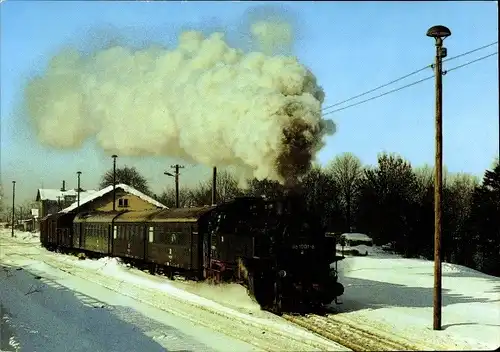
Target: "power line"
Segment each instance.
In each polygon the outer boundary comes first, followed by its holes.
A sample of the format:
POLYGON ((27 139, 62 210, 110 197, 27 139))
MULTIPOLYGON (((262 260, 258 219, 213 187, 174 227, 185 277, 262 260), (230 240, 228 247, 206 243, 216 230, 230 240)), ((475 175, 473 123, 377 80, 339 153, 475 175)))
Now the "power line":
POLYGON ((384 96, 398 91, 412 86, 417 84, 428 80, 435 77, 434 76, 433 74, 432 76, 430 76, 420 80, 395 89, 389 91, 381 94, 361 101, 356 103, 345 106, 345 107, 333 110, 323 113, 323 116, 336 112, 365 103, 370 101, 384 96))
POLYGON ((487 58, 498 54, 498 52, 495 52, 490 54, 479 58, 461 65, 453 67, 454 68, 449 69, 444 71, 445 74, 452 71, 466 66, 471 64, 482 60, 487 58))
POLYGON ((429 68, 433 65, 430 64, 420 69, 401 77, 397 79, 380 86, 350 98, 339 102, 328 106, 322 109, 323 110, 324 110, 340 105, 344 103, 355 99, 359 97, 363 96, 372 92, 380 89, 397 82, 429 68))
MULTIPOLYGON (((428 80, 433 78, 436 76, 433 75, 411 83, 401 87, 391 90, 381 94, 361 101, 356 103, 345 106, 345 107, 329 111, 324 113, 323 116, 336 112, 365 103, 370 101, 401 90, 410 87, 428 80)), ((476 62, 483 60, 487 58, 499 54, 496 52, 491 54, 487 55, 466 63, 452 68, 443 72, 445 74, 450 72, 464 67, 476 62)))
MULTIPOLYGON (((350 98, 325 107, 321 110, 326 110, 331 108, 345 103, 375 91, 385 87, 402 80, 423 71, 429 68, 433 68, 433 63, 428 65, 401 77, 382 85, 365 92, 357 95, 350 98)), ((472 53, 486 48, 498 43, 498 41, 491 43, 463 53, 453 57, 451 57, 442 61, 450 61, 458 58, 472 53)), ((338 109, 334 111, 339 111, 338 109)), ((326 112, 329 113, 331 112, 326 112)))
POLYGON ((475 49, 469 51, 458 55, 453 57, 448 58, 443 60, 443 62, 450 61, 455 59, 475 52, 486 48, 496 44, 499 42, 497 41, 492 43, 491 43, 475 49))

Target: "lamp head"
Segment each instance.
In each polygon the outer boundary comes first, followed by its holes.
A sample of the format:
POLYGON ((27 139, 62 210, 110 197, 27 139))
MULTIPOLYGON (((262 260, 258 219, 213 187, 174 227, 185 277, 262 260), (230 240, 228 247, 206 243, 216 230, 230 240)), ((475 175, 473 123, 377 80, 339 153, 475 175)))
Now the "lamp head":
POLYGON ((444 26, 440 25, 436 25, 428 29, 427 33, 425 34, 429 37, 432 37, 436 39, 440 38, 443 39, 449 36, 451 36, 451 32, 450 29, 444 26))

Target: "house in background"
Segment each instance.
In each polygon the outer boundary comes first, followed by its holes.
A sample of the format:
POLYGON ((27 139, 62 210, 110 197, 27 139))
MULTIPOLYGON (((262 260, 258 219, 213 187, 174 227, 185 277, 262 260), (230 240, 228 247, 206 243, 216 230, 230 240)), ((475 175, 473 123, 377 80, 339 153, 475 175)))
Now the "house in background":
MULTIPOLYGON (((38 218, 40 219, 50 214, 56 213, 65 208, 69 206, 77 200, 77 196, 78 194, 77 189, 72 189, 66 190, 65 185, 65 181, 63 181, 61 189, 38 189, 36 197, 36 201, 38 204, 38 218)), ((80 193, 80 199, 87 197, 92 194, 96 192, 95 190, 82 190, 80 193)))
MULTIPOLYGON (((159 202, 137 190, 125 184, 117 184, 115 188, 116 196, 115 211, 123 211, 125 210, 132 211, 163 209, 167 207, 159 202)), ((76 201, 61 211, 61 213, 78 212, 105 211, 113 211, 113 186, 111 185, 101 190, 93 192, 85 197, 80 196, 80 204, 79 208, 76 201)))

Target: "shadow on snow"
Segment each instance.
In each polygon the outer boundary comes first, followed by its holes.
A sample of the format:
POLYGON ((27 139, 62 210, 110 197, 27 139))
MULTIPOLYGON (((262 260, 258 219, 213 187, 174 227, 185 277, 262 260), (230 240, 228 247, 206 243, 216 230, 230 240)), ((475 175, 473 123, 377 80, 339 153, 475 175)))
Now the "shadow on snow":
MULTIPOLYGON (((388 307, 433 308, 433 287, 415 287, 363 279, 344 277, 340 281, 345 287, 345 291, 342 297, 343 304, 339 305, 332 305, 335 311, 340 312, 350 312, 365 309, 376 309, 388 307)), ((465 303, 480 303, 500 301, 486 298, 479 298, 468 296, 461 294, 450 293, 450 290, 442 288, 442 303, 443 307, 454 304, 465 303)))
MULTIPOLYGON (((168 351, 145 333, 155 331, 159 339, 168 339, 170 343, 181 342, 188 337, 178 330, 153 320, 126 306, 110 305, 83 294, 72 291, 56 282, 49 275, 28 269, 0 264, 0 303, 3 311, 0 320, 0 331, 10 336, 0 338, 0 349, 13 348, 7 344, 11 336, 19 341, 21 349, 29 351, 40 350, 81 352, 86 351, 105 352, 112 351, 168 351)), ((197 343, 196 349, 207 349, 207 347, 197 343)), ((180 344, 178 349, 183 349, 180 344)))

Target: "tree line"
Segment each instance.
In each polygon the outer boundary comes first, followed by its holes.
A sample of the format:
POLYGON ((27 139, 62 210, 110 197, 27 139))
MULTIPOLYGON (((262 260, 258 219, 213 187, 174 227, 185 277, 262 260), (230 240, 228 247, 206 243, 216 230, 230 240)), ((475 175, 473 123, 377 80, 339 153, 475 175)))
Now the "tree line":
MULTIPOLYGON (((338 156, 326 167, 315 166, 300 180, 300 186, 306 190, 306 202, 309 209, 320 215, 323 227, 330 232, 362 232, 372 237, 376 245, 391 244, 395 252, 407 257, 433 258, 434 244, 434 169, 428 166, 415 168, 401 156, 385 153, 379 154, 376 166, 364 166, 356 156, 349 152, 338 156)), ((445 171, 443 176, 442 223, 442 253, 444 261, 467 266, 492 275, 500 276, 500 198, 500 165, 497 160, 491 170, 486 170, 482 181, 467 173, 450 174, 445 171)), ((282 195, 285 190, 278 182, 252 179, 247 190, 240 189, 234 176, 228 171, 219 171, 217 179, 217 201, 223 202, 238 196, 265 196, 271 198, 282 195)), ((117 179, 151 196, 169 207, 175 207, 175 188, 169 188, 157 196, 152 193, 145 178, 134 168, 117 169, 117 179)), ((211 178, 193 187, 182 187, 179 191, 179 202, 181 207, 211 205, 211 178)), ((101 188, 112 183, 112 171, 108 171, 103 178, 101 188)))
MULTIPOLYGON (((323 227, 330 232, 362 232, 372 237, 376 245, 391 244, 395 252, 407 257, 433 258, 434 242, 434 169, 428 166, 415 168, 402 157, 394 154, 383 153, 378 156, 377 165, 365 167, 356 156, 349 152, 338 156, 325 167, 314 166, 300 181, 300 186, 304 189, 308 208, 320 215, 323 227)), ((500 197, 500 164, 497 159, 491 169, 486 170, 481 180, 466 173, 450 174, 445 171, 443 177, 442 253, 444 261, 467 266, 491 275, 500 276, 500 197)), ((284 188, 275 181, 250 179, 248 189, 240 189, 235 178, 229 171, 219 171, 217 177, 217 201, 222 202, 244 195, 274 198, 283 194, 284 188)), ((125 183, 154 198, 169 207, 175 207, 175 190, 172 186, 160 194, 153 194, 145 177, 134 167, 125 166, 116 170, 116 183, 125 183)), ((211 205, 211 178, 193 187, 182 186, 179 191, 180 207, 211 205)), ((113 183, 113 173, 110 169, 103 176, 99 187, 103 188, 113 183)), ((23 210, 30 211, 27 203, 22 205, 23 210)), ((5 205, 3 212, 7 217, 9 208, 5 205)))

